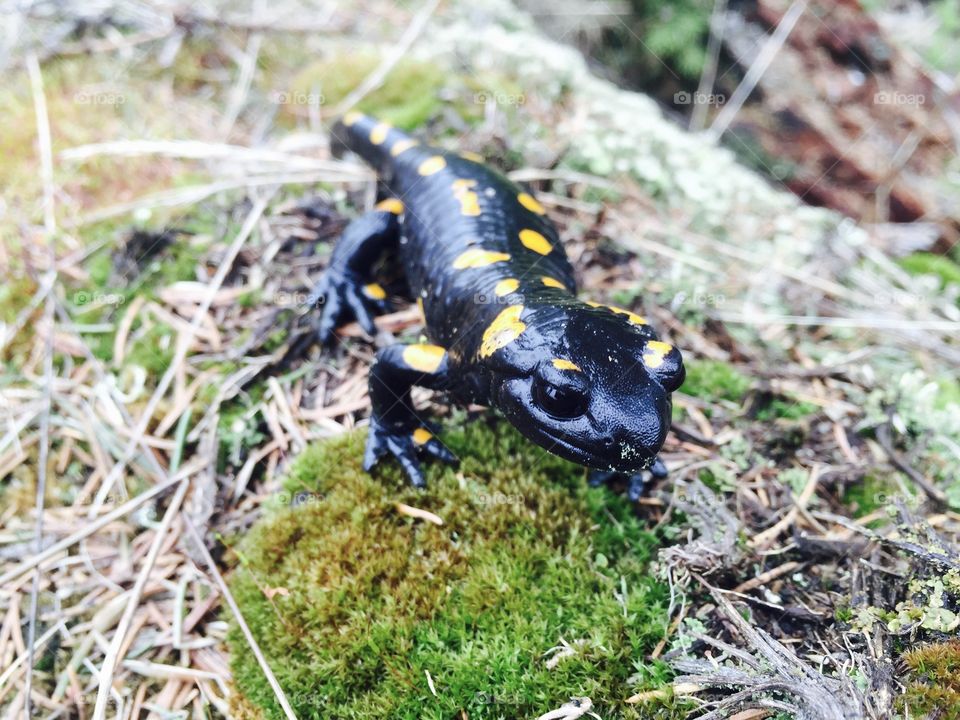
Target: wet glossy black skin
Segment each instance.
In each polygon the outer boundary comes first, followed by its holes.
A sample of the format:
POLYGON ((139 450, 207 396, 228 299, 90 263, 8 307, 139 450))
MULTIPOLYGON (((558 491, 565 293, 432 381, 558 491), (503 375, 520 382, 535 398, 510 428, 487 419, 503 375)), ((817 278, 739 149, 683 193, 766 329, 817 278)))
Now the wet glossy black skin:
MULTIPOLYGON (((634 316, 578 301, 573 271, 555 229, 540 205, 522 188, 476 160, 425 145, 412 145, 408 136, 362 115, 334 128, 335 137, 374 166, 391 196, 403 202, 396 242, 411 291, 422 303, 427 337, 447 351, 445 372, 433 386, 442 386, 458 401, 493 405, 527 437, 553 453, 592 468, 635 474, 651 465, 662 445, 670 423, 670 393, 682 384, 684 372, 679 351, 656 341, 654 330, 634 316), (458 258, 471 249, 510 256, 479 267, 458 267, 458 258), (506 323, 505 342, 484 346, 485 332, 510 307, 516 321, 506 323), (516 290, 498 297, 496 290, 507 280, 516 280, 516 290)), ((328 336, 338 312, 331 309, 320 334, 328 336)), ((398 397, 408 388, 397 386, 398 397)))

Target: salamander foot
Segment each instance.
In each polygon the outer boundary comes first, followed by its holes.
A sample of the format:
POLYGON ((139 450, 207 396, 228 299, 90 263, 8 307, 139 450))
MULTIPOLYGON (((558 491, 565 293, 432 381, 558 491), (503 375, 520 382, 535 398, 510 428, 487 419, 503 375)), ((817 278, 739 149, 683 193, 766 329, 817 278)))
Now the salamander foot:
POLYGON ((418 456, 427 456, 455 466, 460 462, 426 427, 390 427, 372 418, 365 451, 363 466, 368 473, 383 456, 389 453, 397 459, 409 481, 415 487, 424 487, 425 483, 418 456))
POLYGON ((596 487, 614 482, 627 481, 627 497, 632 502, 639 500, 645 493, 648 486, 655 480, 660 480, 666 478, 668 474, 667 468, 658 456, 648 469, 635 474, 629 475, 615 471, 591 470, 588 477, 588 481, 591 487, 596 487))
POLYGON ((307 301, 310 306, 321 308, 320 318, 313 324, 317 341, 322 345, 328 345, 333 337, 333 331, 351 318, 355 319, 366 333, 373 336, 377 333, 373 318, 375 314, 382 313, 388 309, 385 292, 381 286, 375 283, 364 283, 361 277, 350 271, 328 268, 310 294, 307 301))

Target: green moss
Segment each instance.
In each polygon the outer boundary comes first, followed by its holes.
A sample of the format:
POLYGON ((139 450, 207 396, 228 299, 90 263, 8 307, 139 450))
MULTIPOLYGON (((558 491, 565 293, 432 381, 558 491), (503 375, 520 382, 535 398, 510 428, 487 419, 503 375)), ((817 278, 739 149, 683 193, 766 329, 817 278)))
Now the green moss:
POLYGON ((236 301, 241 307, 248 308, 254 308, 264 302, 263 292, 259 287, 245 292, 238 296, 236 301))
POLYGON ((675 0, 671 2, 633 2, 634 7, 642 14, 646 32, 644 41, 649 52, 660 58, 666 58, 686 77, 692 79, 700 77, 706 57, 706 45, 703 41, 708 31, 711 5, 707 0, 675 0))
POLYGON ((935 717, 944 720, 960 720, 960 641, 953 640, 948 642, 925 645, 905 653, 902 658, 909 671, 907 688, 900 701, 901 709, 907 711, 909 717, 935 717))
POLYGON ((950 285, 960 285, 960 266, 947 256, 930 253, 914 253, 899 260, 900 265, 909 273, 913 275, 930 275, 938 277, 941 282, 941 288, 950 285))
MULTIPOLYGON (((359 432, 309 447, 292 466, 282 503, 295 495, 302 502, 295 508, 279 507, 255 527, 236 551, 241 560, 231 584, 246 618, 298 714, 302 718, 472 718, 533 717, 560 706, 573 695, 589 695, 605 718, 647 718, 653 707, 636 708, 623 701, 643 686, 660 686, 668 679, 665 666, 644 659, 664 634, 668 589, 650 575, 648 564, 656 542, 625 500, 605 489, 588 489, 582 469, 540 451, 505 424, 493 429, 478 421, 443 437, 462 462, 459 472, 431 464, 427 471, 428 489, 420 492, 405 486, 394 463, 386 463, 376 479, 360 470, 364 436, 359 432), (398 512, 398 501, 438 514, 445 522, 441 527, 398 512), (548 669, 549 652, 566 640, 575 651, 548 669), (427 671, 435 682, 436 696, 428 689, 427 671)), ((245 698, 266 711, 267 717, 282 717, 275 699, 236 628, 230 633, 235 681, 245 698)), ((658 708, 664 718, 678 716, 665 706, 658 708)))
POLYGON ((230 465, 236 467, 242 464, 250 450, 258 448, 266 437, 262 430, 264 422, 261 416, 261 402, 265 393, 266 384, 256 384, 221 406, 218 437, 220 438, 218 469, 222 472, 230 465))
POLYGON ((685 360, 686 378, 682 387, 684 393, 710 401, 725 400, 732 402, 739 402, 750 387, 751 383, 750 379, 738 371, 731 363, 719 361, 702 359, 685 360))
POLYGON ((840 623, 850 623, 854 617, 854 612, 847 599, 836 606, 834 613, 835 620, 840 623))
POLYGON ((888 478, 869 473, 859 482, 853 483, 846 488, 842 496, 843 503, 849 507, 855 517, 861 517, 869 514, 880 508, 890 505, 893 498, 899 491, 893 481, 888 478))
POLYGON ((619 24, 604 35, 604 42, 593 49, 599 61, 644 88, 655 88, 667 79, 684 81, 694 88, 702 71, 706 56, 706 41, 712 4, 707 0, 676 0, 669 2, 662 0, 632 0, 629 5, 632 13, 619 20, 619 24))
POLYGON ((133 343, 125 359, 126 364, 139 365, 145 368, 150 376, 158 379, 165 373, 173 359, 174 352, 173 331, 167 326, 158 324, 153 326, 133 343))
POLYGON ((756 412, 756 419, 764 423, 778 419, 797 420, 810 416, 818 411, 818 406, 804 401, 798 401, 780 397, 774 397, 767 405, 756 412))
MULTIPOLYGON (((25 274, 21 275, 15 273, 6 277, 0 287, 0 322, 12 326, 17 320, 21 312, 25 312, 36 292, 37 288, 35 281, 25 274)), ((33 339, 28 332, 21 332, 12 339, 4 351, 2 357, 19 362, 27 357, 33 349, 33 339)), ((42 305, 34 314, 42 312, 42 305)), ((29 321, 25 327, 31 327, 29 321)))
MULTIPOLYGON (((404 58, 395 66, 378 89, 370 93, 359 102, 356 108, 403 129, 412 129, 425 123, 439 106, 438 92, 443 83, 444 75, 441 69, 435 65, 404 58)), ((373 53, 351 52, 310 64, 292 79, 289 96, 283 104, 284 111, 298 116, 304 113, 306 102, 315 101, 332 108, 342 101, 374 71, 382 59, 373 53)))
POLYGON ((945 410, 952 407, 960 406, 960 383, 955 379, 947 377, 936 378, 937 392, 934 401, 934 407, 939 410, 945 410))

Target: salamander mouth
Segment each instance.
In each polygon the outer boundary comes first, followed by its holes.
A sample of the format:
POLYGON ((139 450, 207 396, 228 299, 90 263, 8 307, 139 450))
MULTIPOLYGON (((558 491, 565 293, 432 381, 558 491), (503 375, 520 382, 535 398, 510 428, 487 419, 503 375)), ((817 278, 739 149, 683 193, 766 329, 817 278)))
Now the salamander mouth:
POLYGON ((571 461, 593 469, 610 470, 627 473, 638 472, 648 468, 654 461, 656 454, 642 453, 637 453, 634 458, 628 460, 623 457, 619 445, 611 449, 617 454, 603 455, 599 454, 581 444, 576 443, 561 436, 540 430, 531 434, 530 439, 536 442, 549 452, 571 461))

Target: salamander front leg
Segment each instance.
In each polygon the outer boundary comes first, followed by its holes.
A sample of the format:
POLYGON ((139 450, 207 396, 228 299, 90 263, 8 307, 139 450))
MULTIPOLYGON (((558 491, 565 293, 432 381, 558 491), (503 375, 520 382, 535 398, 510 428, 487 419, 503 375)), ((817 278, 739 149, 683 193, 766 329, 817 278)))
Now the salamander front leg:
POLYGON ((588 477, 589 484, 593 487, 597 487, 601 485, 623 479, 627 479, 627 496, 630 501, 634 502, 644 495, 648 485, 654 481, 666 478, 668 474, 667 468, 658 456, 648 470, 630 475, 613 471, 591 470, 588 477))
POLYGON ((370 371, 369 386, 372 408, 369 432, 364 459, 364 469, 370 471, 383 455, 389 453, 397 459, 410 482, 417 487, 422 487, 425 483, 417 456, 427 455, 452 464, 458 463, 456 457, 436 438, 423 421, 419 419, 412 405, 410 391, 414 385, 442 390, 446 385, 448 374, 448 356, 443 348, 435 345, 417 344, 413 345, 394 345, 380 350, 370 371))
POLYGON ((378 284, 371 281, 370 270, 384 251, 399 240, 401 214, 404 208, 398 199, 390 199, 379 203, 371 212, 357 218, 348 225, 333 250, 329 266, 311 293, 308 302, 311 306, 319 306, 322 310, 315 327, 316 339, 325 346, 332 339, 334 329, 352 317, 357 321, 365 332, 373 336, 376 332, 373 316, 387 309, 385 290, 378 284))

